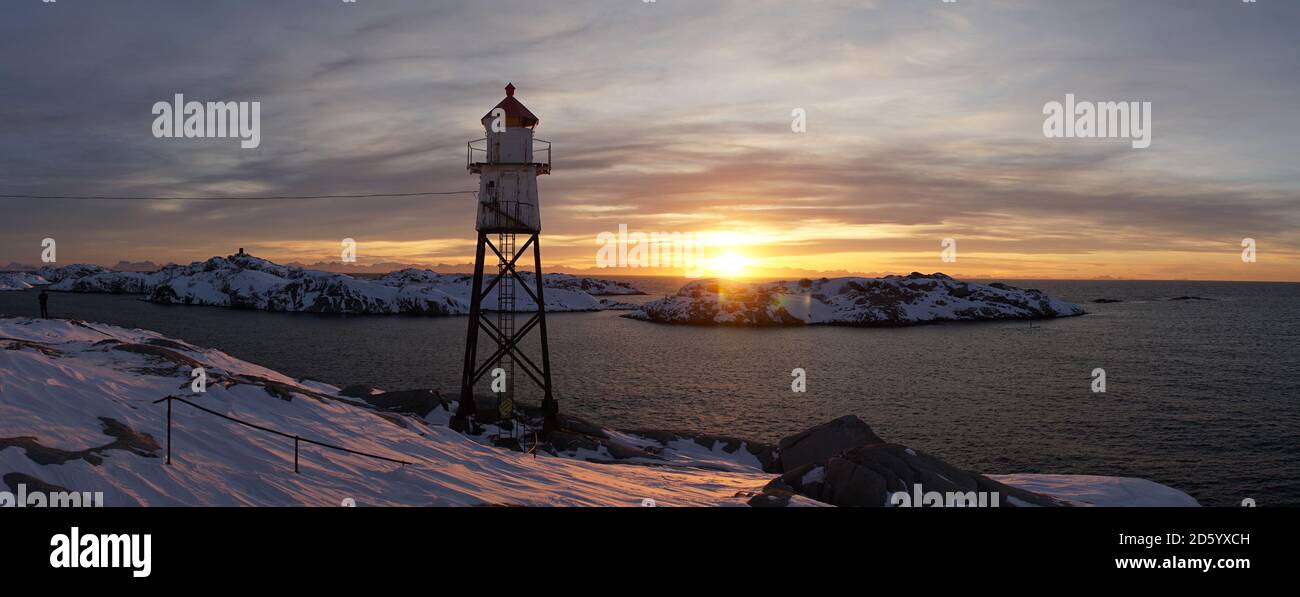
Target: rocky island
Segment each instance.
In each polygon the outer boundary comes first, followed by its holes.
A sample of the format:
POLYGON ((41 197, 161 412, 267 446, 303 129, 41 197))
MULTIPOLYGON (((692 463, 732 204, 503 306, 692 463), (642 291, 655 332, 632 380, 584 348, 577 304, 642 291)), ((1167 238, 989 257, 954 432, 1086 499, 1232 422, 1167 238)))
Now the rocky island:
MULTIPOLYGON (((35 273, 50 284, 48 290, 87 293, 140 294, 153 303, 215 306, 273 311, 342 314, 463 315, 469 312, 470 275, 466 274, 442 274, 427 270, 405 269, 374 279, 281 265, 242 252, 224 257, 216 257, 186 265, 169 265, 153 272, 112 271, 99 266, 82 264, 42 268, 35 273)), ((615 303, 601 300, 596 296, 641 294, 627 283, 559 274, 545 276, 547 291, 545 295, 547 311, 596 311, 614 308, 615 303)), ((536 310, 527 293, 516 291, 516 310, 536 310)), ((497 302, 495 290, 484 299, 485 308, 491 309, 497 302)), ((532 281, 532 273, 521 274, 525 281, 532 281)))
POLYGON ((915 272, 909 275, 874 278, 851 277, 808 279, 792 282, 747 283, 718 280, 697 280, 686 285, 673 296, 647 303, 624 317, 659 323, 701 325, 760 326, 795 325, 898 326, 950 321, 1037 319, 1083 315, 1085 311, 1081 306, 1056 299, 1037 290, 1017 288, 1000 283, 981 284, 959 281, 941 273, 926 275, 915 272))

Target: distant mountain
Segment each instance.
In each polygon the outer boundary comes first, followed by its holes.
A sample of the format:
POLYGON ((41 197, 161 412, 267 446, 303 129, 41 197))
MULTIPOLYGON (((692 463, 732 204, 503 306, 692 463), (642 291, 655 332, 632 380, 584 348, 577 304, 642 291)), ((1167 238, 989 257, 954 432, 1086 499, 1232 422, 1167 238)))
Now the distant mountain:
POLYGON ((397 262, 380 262, 369 264, 346 263, 334 261, 305 264, 298 262, 290 262, 285 265, 292 267, 299 267, 305 269, 338 273, 353 274, 385 274, 408 269, 420 269, 445 273, 464 273, 473 271, 473 264, 458 266, 446 264, 439 264, 435 266, 397 262))
POLYGON ((162 267, 152 261, 130 262, 123 260, 109 268, 115 271, 134 272, 151 272, 156 271, 162 267))

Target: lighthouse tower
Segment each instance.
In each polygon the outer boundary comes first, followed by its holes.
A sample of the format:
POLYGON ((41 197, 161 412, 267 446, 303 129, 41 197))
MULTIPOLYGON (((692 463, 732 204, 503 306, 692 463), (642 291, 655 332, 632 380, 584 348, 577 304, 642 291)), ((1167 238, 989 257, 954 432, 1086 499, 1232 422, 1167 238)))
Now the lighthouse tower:
POLYGON ((493 382, 502 433, 497 443, 518 445, 514 424, 514 386, 519 373, 543 389, 544 433, 558 428, 558 404, 553 396, 539 240, 540 226, 537 177, 551 172, 550 143, 533 137, 539 119, 514 97, 515 87, 508 83, 505 98, 481 119, 487 136, 467 144, 467 169, 480 177, 476 219, 477 245, 459 406, 451 426, 474 432, 477 409, 474 399, 474 385, 486 376, 493 382), (540 365, 521 350, 520 340, 535 329, 540 339, 540 365), (485 362, 478 361, 478 341, 481 333, 491 340, 493 348, 485 362), (526 279, 518 270, 520 258, 532 252, 534 276, 526 279), (489 250, 496 267, 485 276, 485 263, 489 250), (486 315, 488 309, 495 311, 495 316, 486 315), (524 323, 516 326, 516 316, 524 323))

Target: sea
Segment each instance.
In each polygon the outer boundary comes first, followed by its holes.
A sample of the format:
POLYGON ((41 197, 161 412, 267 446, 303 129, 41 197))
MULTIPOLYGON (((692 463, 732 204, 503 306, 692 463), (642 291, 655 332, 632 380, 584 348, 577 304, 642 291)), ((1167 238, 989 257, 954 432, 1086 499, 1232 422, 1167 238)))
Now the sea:
MULTIPOLYGON (((1142 477, 1182 489, 1209 506, 1238 506, 1248 498, 1260 506, 1300 504, 1300 284, 1161 281, 1066 281, 1004 280, 1012 285, 1039 289, 1087 308, 1084 316, 1041 321, 954 323, 895 328, 800 327, 753 329, 661 325, 627 319, 618 311, 549 314, 548 323, 554 383, 561 410, 616 429, 676 429, 771 441, 843 415, 857 415, 888 441, 904 444, 975 472, 1085 474, 1142 477), (805 372, 805 392, 791 386, 797 369, 805 372), (1096 370, 1104 370, 1104 393, 1098 390, 1096 370)), ((389 390, 435 388, 451 398, 457 396, 468 317, 340 316, 156 305, 129 295, 51 293, 51 315, 152 330, 299 377, 340 385, 366 384, 389 390)), ((0 314, 34 316, 39 312, 35 291, 0 292, 0 314)), ((651 300, 676 291, 682 278, 624 277, 648 293, 631 301, 651 300)), ((521 379, 518 392, 523 400, 539 398, 521 379)))

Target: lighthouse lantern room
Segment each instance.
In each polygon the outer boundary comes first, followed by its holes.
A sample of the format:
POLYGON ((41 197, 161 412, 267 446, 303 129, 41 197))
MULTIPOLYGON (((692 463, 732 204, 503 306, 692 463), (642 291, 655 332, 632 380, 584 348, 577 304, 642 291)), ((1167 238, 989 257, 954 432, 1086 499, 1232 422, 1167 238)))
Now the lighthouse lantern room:
POLYGON ((507 96, 482 118, 487 137, 469 143, 467 152, 469 172, 480 175, 479 201, 477 227, 480 232, 536 233, 540 231, 540 217, 538 203, 537 175, 550 174, 550 142, 534 138, 534 129, 540 120, 514 96, 515 87, 511 84, 505 88, 507 96))
POLYGON ((543 434, 558 428, 558 404, 553 396, 539 239, 541 229, 537 177, 551 172, 550 143, 533 137, 539 119, 515 97, 513 83, 505 87, 506 97, 481 119, 487 136, 467 143, 467 169, 480 177, 476 221, 477 243, 460 399, 452 427, 472 433, 479 433, 478 410, 474 397, 475 384, 490 374, 496 403, 497 444, 519 449, 521 418, 513 405, 516 376, 536 383, 542 389, 543 434), (537 361, 523 351, 519 340, 535 330, 539 336, 541 353, 537 361), (520 258, 532 251, 534 275, 525 278, 517 269, 520 258), (485 361, 479 362, 478 343, 481 333, 496 345, 485 361), (493 272, 485 274, 485 261, 490 257, 497 263, 493 272), (495 318, 485 314, 487 309, 495 309, 495 318), (524 321, 516 326, 516 315, 524 321))

